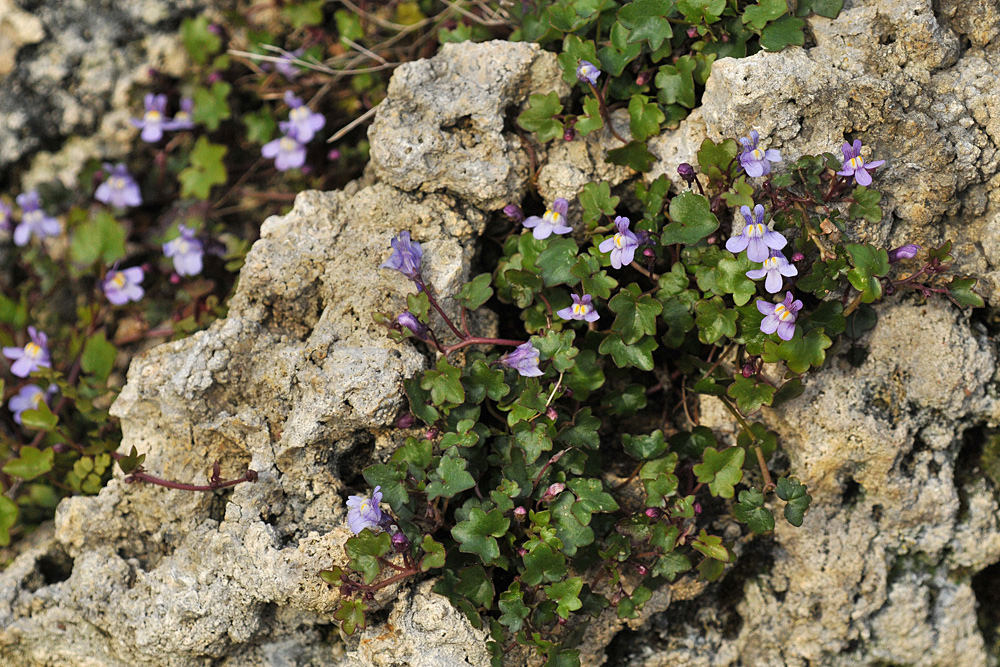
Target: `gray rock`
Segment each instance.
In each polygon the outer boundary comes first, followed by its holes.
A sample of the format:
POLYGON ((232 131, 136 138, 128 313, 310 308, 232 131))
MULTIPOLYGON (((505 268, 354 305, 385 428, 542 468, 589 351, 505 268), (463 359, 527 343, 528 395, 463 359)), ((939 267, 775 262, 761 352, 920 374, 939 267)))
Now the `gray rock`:
POLYGON ((554 55, 535 44, 492 41, 480 44, 444 45, 436 57, 399 66, 389 83, 388 96, 381 104, 369 131, 371 163, 378 179, 406 191, 449 192, 487 210, 496 210, 522 199, 529 179, 529 156, 516 133, 507 124, 509 115, 515 115, 531 94, 555 91, 562 95, 569 93, 554 55))

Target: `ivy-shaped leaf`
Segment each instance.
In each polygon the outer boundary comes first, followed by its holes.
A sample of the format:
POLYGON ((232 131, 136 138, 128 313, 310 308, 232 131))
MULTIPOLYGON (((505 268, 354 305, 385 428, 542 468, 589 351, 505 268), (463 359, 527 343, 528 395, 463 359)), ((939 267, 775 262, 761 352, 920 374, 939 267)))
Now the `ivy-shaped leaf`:
POLYGON ((757 534, 761 534, 774 529, 774 515, 763 506, 765 497, 756 489, 741 490, 738 497, 739 502, 734 505, 734 515, 738 521, 747 525, 751 531, 757 534))
POLYGON ((802 46, 805 42, 805 35, 803 29, 805 22, 801 19, 789 16, 785 16, 765 26, 761 34, 760 43, 763 48, 769 51, 778 51, 790 45, 802 46))
POLYGON ((476 359, 466 366, 464 370, 465 376, 462 381, 467 401, 474 404, 480 404, 487 396, 494 401, 499 401, 510 392, 510 387, 504 383, 504 372, 498 368, 493 368, 480 359, 476 359))
POLYGON ((771 405, 776 388, 764 382, 751 378, 746 378, 741 374, 737 374, 733 383, 727 388, 727 395, 736 400, 737 407, 742 414, 748 415, 759 410, 762 405, 771 405))
POLYGON ((334 618, 341 621, 341 630, 348 636, 353 635, 357 629, 366 629, 366 624, 365 611, 369 610, 369 606, 361 600, 341 600, 340 607, 334 615, 334 618))
POLYGON ((227 99, 231 89, 231 85, 223 81, 215 81, 210 89, 200 87, 195 90, 193 97, 192 119, 195 123, 204 124, 207 129, 211 131, 218 129, 222 121, 231 118, 231 111, 227 99))
POLYGON ((376 534, 369 528, 365 528, 361 533, 348 539, 345 544, 345 551, 350 560, 350 567, 355 571, 361 573, 366 584, 371 584, 377 577, 380 571, 379 558, 389 553, 392 549, 391 536, 387 531, 376 534))
POLYGON ((553 117, 562 112, 563 107, 556 92, 552 91, 547 94, 534 94, 529 97, 529 107, 521 113, 517 119, 518 125, 524 130, 537 133, 539 141, 543 143, 563 135, 563 122, 553 117))
POLYGON ((647 337, 634 344, 626 344, 618 333, 612 333, 603 340, 599 348, 600 354, 611 356, 615 364, 620 368, 632 366, 645 371, 651 371, 654 367, 652 353, 659 345, 653 337, 647 337))
POLYGON ((955 278, 947 285, 948 293, 960 306, 981 308, 985 306, 983 298, 971 289, 977 284, 977 278, 955 278))
POLYGON ((601 219, 602 215, 613 216, 620 200, 619 196, 611 196, 609 183, 605 181, 587 183, 577 197, 583 210, 583 220, 589 229, 593 229, 601 219))
POLYGON ((665 226, 661 239, 662 245, 683 244, 695 244, 712 234, 720 226, 717 218, 711 211, 708 199, 687 189, 671 200, 669 207, 669 214, 672 222, 665 226))
POLYGON ((807 492, 807 488, 795 478, 788 478, 782 477, 777 481, 776 494, 787 503, 784 510, 785 519, 792 525, 798 527, 802 526, 804 515, 813 499, 807 492))
POLYGON ((550 237, 547 248, 541 252, 535 260, 535 264, 546 286, 564 284, 572 286, 580 281, 571 271, 576 261, 578 249, 576 241, 570 238, 550 237))
POLYGON ((575 358, 579 353, 579 349, 573 346, 575 335, 574 331, 570 330, 559 332, 549 328, 545 336, 531 336, 530 341, 539 351, 541 360, 550 359, 558 372, 563 372, 573 367, 575 358))
POLYGON ((501 614, 499 621, 512 633, 517 633, 523 626, 524 621, 528 618, 531 610, 523 603, 523 593, 519 582, 515 581, 505 592, 500 594, 498 604, 501 614))
POLYGON ((746 451, 739 447, 731 447, 718 451, 713 447, 707 447, 703 453, 703 463, 694 466, 693 470, 699 483, 708 483, 712 495, 724 498, 732 498, 734 494, 734 485, 740 482, 743 477, 742 467, 746 451))
POLYGON ((866 244, 847 244, 845 248, 850 256, 854 267, 846 273, 852 286, 862 294, 862 302, 870 303, 882 297, 882 286, 878 278, 886 276, 889 271, 888 252, 883 248, 879 248, 866 244))
POLYGON ((638 172, 648 172, 652 168, 652 164, 658 159, 649 151, 646 143, 635 140, 632 140, 622 147, 607 151, 607 159, 610 163, 621 166, 626 166, 638 172))
POLYGON ((421 388, 430 391, 431 399, 435 405, 441 406, 449 403, 458 405, 465 401, 465 393, 461 380, 461 370, 450 364, 443 356, 437 363, 437 369, 425 371, 420 383, 421 388))
POLYGON ((852 202, 848 210, 848 215, 851 220, 855 220, 862 218, 872 223, 879 223, 883 215, 882 210, 879 204, 881 200, 881 193, 875 190, 862 186, 858 186, 853 193, 854 202, 852 202))
POLYGON ((181 197, 193 197, 204 200, 208 199, 212 186, 223 184, 227 181, 226 171, 223 159, 229 149, 225 146, 212 143, 203 135, 198 139, 190 156, 190 165, 179 173, 178 178, 181 183, 181 197))
POLYGON ((582 577, 571 577, 563 581, 545 586, 544 585, 543 589, 547 597, 557 603, 556 613, 563 619, 568 619, 571 612, 582 608, 582 603, 578 596, 582 590, 583 582, 582 577))
POLYGON ((757 4, 747 7, 744 11, 742 18, 743 23, 751 26, 753 30, 760 32, 768 23, 777 19, 783 15, 788 11, 788 6, 786 0, 759 0, 757 4))
POLYGON ((502 537, 507 532, 510 522, 498 509, 494 509, 487 513, 480 509, 474 508, 470 511, 468 520, 459 522, 450 532, 460 546, 460 552, 478 555, 484 564, 488 566, 495 563, 500 556, 499 546, 496 538, 502 537))
POLYGON ((435 569, 443 567, 445 563, 446 557, 445 549, 444 545, 436 541, 429 535, 425 535, 421 545, 421 547, 425 554, 420 561, 420 568, 421 572, 426 572, 431 569, 435 569))
POLYGON ((180 30, 182 42, 189 56, 196 65, 205 65, 210 57, 219 51, 222 46, 222 39, 210 29, 210 23, 207 16, 202 15, 195 18, 186 18, 182 21, 180 30))
POLYGON ((493 291, 491 286, 492 278, 491 274, 485 273, 477 275, 472 281, 465 284, 459 292, 458 299, 463 306, 470 310, 476 310, 492 297, 493 291))
POLYGON ((466 469, 467 461, 456 454, 454 447, 442 457, 435 472, 430 475, 431 482, 427 485, 426 489, 428 500, 432 500, 438 497, 453 497, 459 493, 475 486, 475 480, 466 469))
POLYGON ((652 335, 656 333, 656 316, 662 312, 662 304, 650 295, 641 293, 641 290, 637 284, 633 283, 620 290, 610 301, 608 306, 617 316, 612 326, 612 330, 621 334, 621 338, 624 343, 630 345, 637 342, 645 335, 652 335))
POLYGON ((17 457, 8 461, 1 467, 5 474, 25 480, 31 480, 50 471, 53 467, 54 453, 52 449, 40 450, 32 446, 21 446, 17 457))
POLYGON ((729 562, 730 558, 730 554, 728 550, 722 543, 722 537, 709 535, 703 528, 692 543, 691 547, 700 552, 707 557, 722 562, 729 562))
POLYGON ((655 85, 658 90, 657 98, 660 103, 666 105, 677 104, 688 109, 693 109, 696 103, 694 73, 699 65, 696 59, 687 55, 683 55, 674 64, 661 67, 654 80, 655 85))
POLYGON ((575 478, 570 480, 568 485, 578 499, 572 508, 573 513, 585 527, 590 523, 592 514, 618 511, 619 507, 617 503, 611 495, 605 491, 601 480, 593 478, 575 478))
POLYGON ((726 307, 721 297, 716 296, 709 300, 699 302, 695 308, 697 315, 695 321, 699 331, 699 340, 705 344, 712 344, 724 337, 732 338, 736 336, 736 322, 738 315, 738 311, 726 307))
POLYGON ((785 361, 789 369, 798 374, 806 372, 810 366, 819 367, 825 362, 825 350, 832 346, 832 340, 820 329, 814 329, 803 335, 800 329, 796 328, 795 334, 791 340, 782 342, 777 349, 777 357, 785 361))
POLYGON ((667 451, 667 445, 662 430, 657 430, 647 435, 638 435, 622 434, 622 440, 623 448, 627 454, 641 461, 657 458, 667 451))
POLYGON ((112 343, 108 342, 103 331, 100 331, 86 340, 81 358, 81 367, 84 372, 93 376, 102 382, 106 381, 112 370, 117 353, 117 349, 112 343))
POLYGON ((657 105, 649 101, 648 97, 636 94, 631 97, 628 108, 630 120, 630 130, 634 139, 638 141, 643 141, 659 133, 660 124, 665 120, 665 116, 657 105))
POLYGON ((637 0, 625 5, 618 13, 618 21, 630 31, 629 42, 633 43, 642 41, 646 41, 652 51, 659 49, 666 37, 672 35, 672 28, 667 19, 674 9, 674 0, 637 0))
POLYGON ((577 117, 577 121, 574 127, 577 132, 581 137, 585 137, 592 132, 596 131, 604 127, 604 121, 601 114, 598 100, 594 97, 588 97, 584 99, 583 108, 583 115, 577 117))

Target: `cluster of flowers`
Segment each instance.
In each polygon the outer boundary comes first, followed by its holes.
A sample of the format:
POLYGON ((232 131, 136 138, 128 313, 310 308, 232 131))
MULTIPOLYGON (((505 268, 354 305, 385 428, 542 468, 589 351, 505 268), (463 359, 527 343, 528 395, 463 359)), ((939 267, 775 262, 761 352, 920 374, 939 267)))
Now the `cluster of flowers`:
POLYGON ((189 98, 183 98, 180 103, 180 109, 173 118, 168 118, 166 114, 167 98, 164 94, 155 95, 149 92, 144 99, 144 116, 140 119, 132 119, 131 121, 134 126, 142 129, 141 139, 149 143, 156 143, 162 139, 164 131, 186 130, 194 128, 193 115, 193 101, 189 98))
POLYGON ((275 160, 275 167, 280 171, 303 167, 306 157, 306 146, 325 125, 325 118, 322 114, 313 112, 296 96, 289 90, 284 93, 284 101, 289 107, 289 119, 279 123, 279 128, 284 135, 267 143, 262 148, 262 156, 275 160))

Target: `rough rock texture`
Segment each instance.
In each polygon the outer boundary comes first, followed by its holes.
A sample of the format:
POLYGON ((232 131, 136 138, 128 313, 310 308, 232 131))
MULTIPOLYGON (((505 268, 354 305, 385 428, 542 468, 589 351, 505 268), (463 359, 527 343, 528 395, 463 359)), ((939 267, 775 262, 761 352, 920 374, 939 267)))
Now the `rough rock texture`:
POLYGON ((371 162, 378 179, 404 190, 430 192, 447 191, 490 211, 521 200, 529 178, 529 157, 517 135, 506 126, 531 94, 555 91, 564 96, 569 92, 555 58, 535 44, 489 42, 481 44, 444 45, 437 57, 409 64, 396 71, 369 132, 372 143, 371 162))
POLYGON ((98 144, 97 156, 120 157, 136 130, 128 125, 128 118, 142 108, 128 96, 133 84, 148 82, 150 68, 177 74, 187 63, 177 32, 181 17, 194 13, 204 5, 194 0, 62 0, 53 3, 42 0, 0 0, 0 173, 11 164, 40 149, 54 150, 70 135, 88 136, 100 130, 92 139, 98 144))

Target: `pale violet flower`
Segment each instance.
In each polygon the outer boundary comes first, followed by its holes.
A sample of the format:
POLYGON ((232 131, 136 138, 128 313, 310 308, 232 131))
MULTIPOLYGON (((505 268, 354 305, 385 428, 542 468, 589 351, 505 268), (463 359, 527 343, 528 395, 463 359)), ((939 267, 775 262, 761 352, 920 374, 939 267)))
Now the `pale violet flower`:
POLYGON ((179 276, 188 276, 197 275, 202 271, 204 250, 202 242, 196 238, 194 230, 182 224, 178 226, 180 236, 164 244, 163 249, 165 256, 172 258, 175 271, 179 276))
POLYGON ((37 410, 44 400, 46 403, 48 399, 57 389, 56 385, 50 385, 48 392, 37 385, 33 384, 28 384, 21 388, 18 393, 11 397, 8 403, 8 407, 13 414, 13 419, 18 425, 22 424, 22 413, 28 410, 37 410))
POLYGON ((404 311, 396 317, 396 323, 400 328, 400 330, 405 329, 409 330, 415 337, 421 340, 427 340, 428 332, 428 327, 419 321, 416 316, 408 311, 404 311))
POLYGON ((286 135, 266 143, 260 151, 264 157, 275 160, 275 167, 280 171, 303 167, 306 157, 306 149, 297 139, 290 135, 286 135))
POLYGON ((294 138, 299 142, 303 144, 310 142, 318 131, 325 126, 325 118, 322 114, 312 112, 299 97, 296 97, 290 90, 285 92, 284 101, 290 108, 288 121, 280 123, 279 126, 282 132, 294 138))
POLYGON ((564 234, 572 231, 572 228, 566 225, 566 217, 568 210, 568 200, 561 198, 557 198, 549 209, 541 216, 531 216, 525 219, 522 224, 526 227, 533 230, 533 235, 536 239, 543 240, 547 238, 552 234, 564 234))
POLYGON ((763 268, 746 271, 746 276, 754 281, 765 277, 765 288, 767 292, 774 294, 781 290, 783 283, 783 277, 789 277, 796 276, 798 272, 796 267, 789 263, 781 251, 772 249, 769 256, 763 263, 763 268))
POLYGON ((411 240, 409 231, 401 231, 397 237, 391 240, 393 254, 378 268, 386 268, 396 270, 412 280, 417 281, 421 279, 420 273, 421 267, 422 249, 419 243, 411 240))
POLYGON ((134 207, 143 204, 139 187, 123 163, 113 166, 109 163, 104 163, 104 168, 110 175, 99 185, 94 194, 95 199, 118 208, 134 207))
POLYGON ((580 60, 576 72, 577 79, 583 82, 588 83, 592 85, 596 85, 598 78, 601 74, 601 71, 592 63, 585 60, 580 60))
POLYGON ((169 129, 169 120, 165 114, 167 102, 166 94, 155 95, 149 92, 144 99, 144 116, 140 119, 132 119, 131 122, 135 127, 142 128, 141 139, 149 143, 155 143, 162 139, 164 129, 169 129))
POLYGON ((573 305, 556 311, 557 315, 566 320, 581 320, 589 322, 594 322, 600 317, 592 303, 592 296, 587 294, 580 296, 572 293, 573 305))
POLYGON ((762 150, 759 146, 759 133, 754 129, 750 134, 750 138, 740 138, 740 142, 743 146, 743 150, 739 156, 739 160, 748 176, 755 177, 770 174, 772 163, 781 162, 781 157, 779 151, 772 149, 762 150))
POLYGON ((363 496, 349 496, 347 501, 348 511, 348 522, 350 530, 355 534, 359 534, 366 528, 374 528, 380 525, 382 518, 382 513, 379 507, 382 497, 380 486, 375 486, 371 499, 363 496))
POLYGON ((872 162, 866 162, 861 155, 862 142, 859 140, 855 140, 852 145, 845 142, 842 146, 841 150, 844 158, 841 171, 837 172, 838 175, 847 176, 853 176, 858 185, 869 186, 872 182, 872 178, 868 171, 876 168, 884 164, 884 160, 880 160, 872 162))
POLYGON ((28 327, 30 341, 23 348, 13 347, 2 347, 2 355, 13 361, 10 371, 17 377, 25 378, 38 369, 51 367, 49 352, 47 348, 47 336, 33 327, 28 327))
POLYGON ((140 267, 132 267, 122 270, 112 270, 107 274, 102 286, 107 299, 114 305, 123 305, 131 301, 138 301, 142 299, 144 291, 141 285, 144 278, 144 270, 140 267))
POLYGON ((888 260, 890 264, 895 263, 901 260, 914 258, 922 247, 916 244, 915 244, 907 244, 888 251, 888 260))
POLYGON ((630 221, 627 217, 617 216, 614 222, 617 230, 613 236, 604 240, 599 246, 600 252, 610 252, 611 265, 616 269, 620 269, 624 266, 632 263, 635 251, 639 245, 639 240, 635 234, 629 230, 630 221))
POLYGON ((751 212, 748 206, 742 206, 740 210, 746 222, 741 234, 730 238, 726 244, 726 250, 736 254, 746 249, 748 258, 754 262, 764 262, 769 256, 769 249, 779 250, 785 247, 787 240, 779 233, 772 231, 763 223, 764 213, 764 207, 758 204, 754 209, 751 218, 751 212))
POLYGON ((782 303, 775 304, 761 300, 756 300, 756 306, 759 312, 765 316, 761 322, 760 329, 763 333, 770 335, 776 332, 781 339, 785 341, 791 340, 794 336, 797 314, 803 305, 802 301, 795 300, 791 292, 787 292, 782 303))
POLYGON ((527 377, 535 377, 543 375, 543 371, 539 370, 539 359, 540 353, 529 341, 516 347, 515 350, 509 353, 500 359, 501 365, 516 370, 521 375, 527 377))
POLYGON ((180 109, 171 120, 164 124, 164 129, 173 130, 185 130, 194 128, 193 113, 193 99, 186 97, 181 99, 180 105, 180 109))
POLYGON ((47 215, 41 206, 37 192, 31 191, 18 195, 16 201, 22 210, 21 223, 14 229, 13 239, 16 246, 26 246, 33 234, 40 239, 58 235, 60 231, 60 225, 57 219, 47 215))

